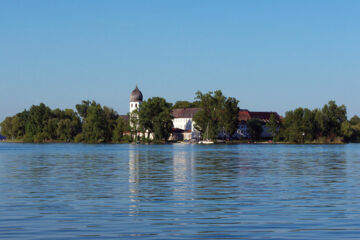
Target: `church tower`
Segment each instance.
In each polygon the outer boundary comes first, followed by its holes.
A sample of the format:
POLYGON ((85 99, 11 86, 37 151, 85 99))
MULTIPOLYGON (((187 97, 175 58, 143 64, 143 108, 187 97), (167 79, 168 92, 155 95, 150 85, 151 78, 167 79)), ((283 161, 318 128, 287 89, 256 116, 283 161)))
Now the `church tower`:
POLYGON ((138 109, 141 104, 143 100, 143 96, 141 92, 136 85, 136 88, 131 92, 130 97, 130 115, 134 110, 138 109))

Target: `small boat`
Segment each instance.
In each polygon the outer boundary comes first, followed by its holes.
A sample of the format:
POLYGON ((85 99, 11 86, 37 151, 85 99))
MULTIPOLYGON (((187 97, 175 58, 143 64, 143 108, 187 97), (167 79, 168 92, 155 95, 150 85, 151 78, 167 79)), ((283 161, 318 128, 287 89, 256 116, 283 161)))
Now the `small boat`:
POLYGON ((205 133, 207 135, 204 136, 204 140, 197 142, 200 144, 214 144, 214 142, 208 139, 209 133, 208 134, 209 128, 208 126, 205 133))
POLYGON ((197 143, 202 144, 214 144, 214 142, 210 140, 202 140, 204 141, 200 141, 197 143))

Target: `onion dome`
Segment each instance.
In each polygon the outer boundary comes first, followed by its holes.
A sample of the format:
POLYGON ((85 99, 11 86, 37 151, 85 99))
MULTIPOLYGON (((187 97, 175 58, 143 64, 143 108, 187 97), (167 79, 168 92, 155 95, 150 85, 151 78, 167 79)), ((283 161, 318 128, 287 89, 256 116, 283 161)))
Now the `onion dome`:
POLYGON ((140 90, 139 90, 137 86, 136 87, 131 93, 130 98, 130 102, 141 102, 143 100, 143 96, 140 90))

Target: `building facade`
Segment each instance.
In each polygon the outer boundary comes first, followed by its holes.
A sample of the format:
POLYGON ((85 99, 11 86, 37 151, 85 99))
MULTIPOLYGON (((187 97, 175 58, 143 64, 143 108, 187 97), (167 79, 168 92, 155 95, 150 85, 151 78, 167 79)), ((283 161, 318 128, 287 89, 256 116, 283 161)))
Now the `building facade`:
POLYGON ((190 140, 194 139, 196 140, 200 139, 200 133, 194 127, 194 125, 193 116, 201 109, 197 108, 177 108, 179 109, 174 109, 172 110, 173 122, 173 127, 172 140, 190 140))
POLYGON ((238 114, 239 126, 234 136, 234 137, 241 138, 249 138, 250 136, 247 130, 247 121, 251 120, 252 119, 256 119, 262 122, 263 126, 262 125, 263 130, 261 136, 263 138, 269 138, 273 137, 266 125, 267 122, 269 122, 271 116, 273 113, 278 122, 279 120, 280 122, 280 117, 278 113, 274 112, 253 112, 246 109, 240 109, 239 113, 238 114))
MULTIPOLYGON (((181 141, 186 140, 200 140, 201 136, 199 131, 194 127, 195 123, 193 120, 193 118, 200 108, 176 108, 178 109, 173 109, 171 113, 173 118, 173 129, 169 140, 177 140, 181 141)), ((235 134, 230 137, 235 138, 250 138, 249 134, 247 130, 247 121, 253 119, 257 119, 263 123, 263 130, 261 136, 263 138, 268 138, 273 137, 266 126, 266 123, 270 120, 270 116, 274 114, 276 119, 280 122, 280 117, 278 113, 274 112, 256 112, 250 111, 246 109, 240 109, 238 115, 239 125, 237 130, 235 134)), ((133 111, 138 110, 143 101, 143 95, 136 85, 136 88, 131 92, 130 97, 129 110, 130 108, 130 125, 132 125, 131 117, 137 117, 133 111)), ((220 133, 219 136, 221 138, 230 138, 224 133, 220 133)), ((141 133, 136 133, 140 136, 141 136, 141 133)), ((151 138, 153 137, 151 133, 151 138)))

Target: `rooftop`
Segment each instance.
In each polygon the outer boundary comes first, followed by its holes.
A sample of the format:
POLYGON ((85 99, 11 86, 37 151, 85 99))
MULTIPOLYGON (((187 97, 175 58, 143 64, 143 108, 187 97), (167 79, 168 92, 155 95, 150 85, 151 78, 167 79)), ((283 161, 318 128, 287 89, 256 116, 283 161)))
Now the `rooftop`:
POLYGON ((172 110, 172 116, 175 118, 191 118, 201 109, 199 108, 177 108, 172 110))

